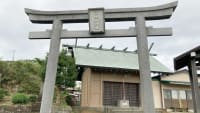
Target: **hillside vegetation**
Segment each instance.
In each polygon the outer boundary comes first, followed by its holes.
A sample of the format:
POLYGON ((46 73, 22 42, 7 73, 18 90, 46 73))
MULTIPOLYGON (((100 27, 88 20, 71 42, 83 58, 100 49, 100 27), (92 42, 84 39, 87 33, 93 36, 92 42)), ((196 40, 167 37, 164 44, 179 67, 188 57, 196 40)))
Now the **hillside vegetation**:
MULTIPOLYGON (((47 56, 45 59, 41 59, 37 58, 30 60, 7 61, 1 61, 0 59, 0 104, 17 104, 19 103, 14 103, 19 96, 20 99, 23 98, 27 98, 28 102, 20 100, 22 104, 32 103, 33 102, 40 101, 41 96, 42 92, 43 83, 45 78, 45 72, 46 68, 47 56), (16 99, 13 101, 14 97, 16 99), (18 97, 15 96, 18 95, 18 97)), ((67 87, 74 87, 75 85, 75 81, 77 76, 77 72, 74 60, 71 56, 67 56, 65 50, 61 50, 59 57, 59 61, 58 65, 56 83, 54 97, 54 102, 58 104, 66 104, 66 98, 68 94, 66 90, 67 87)))

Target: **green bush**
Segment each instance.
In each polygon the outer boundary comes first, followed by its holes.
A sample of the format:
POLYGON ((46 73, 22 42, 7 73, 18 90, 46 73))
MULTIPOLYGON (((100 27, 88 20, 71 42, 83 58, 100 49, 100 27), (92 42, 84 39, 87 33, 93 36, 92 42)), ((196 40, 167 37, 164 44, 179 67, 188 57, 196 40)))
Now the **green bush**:
POLYGON ((12 97, 12 100, 13 104, 27 104, 29 100, 29 99, 25 94, 21 93, 18 93, 12 97))
POLYGON ((29 101, 33 103, 35 103, 37 99, 37 96, 35 95, 30 95, 29 97, 29 101))
POLYGON ((0 100, 2 100, 5 96, 6 94, 7 96, 7 93, 4 89, 0 88, 0 100))
POLYGON ((73 96, 68 95, 68 97, 67 95, 65 99, 67 104, 67 105, 74 106, 75 106, 75 102, 73 98, 71 97, 73 96))

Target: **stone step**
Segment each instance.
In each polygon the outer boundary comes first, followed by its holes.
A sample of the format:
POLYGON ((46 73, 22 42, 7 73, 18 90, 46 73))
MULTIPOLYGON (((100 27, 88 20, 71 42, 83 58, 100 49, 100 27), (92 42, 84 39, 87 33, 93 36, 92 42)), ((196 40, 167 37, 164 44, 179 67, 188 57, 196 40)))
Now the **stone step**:
POLYGON ((112 110, 111 113, 144 113, 141 111, 137 111, 133 110, 135 111, 131 110, 122 110, 118 111, 116 110, 112 110))
POLYGON ((138 108, 132 108, 134 107, 127 108, 113 107, 109 107, 111 108, 107 108, 107 112, 110 113, 142 113, 142 111, 138 108))

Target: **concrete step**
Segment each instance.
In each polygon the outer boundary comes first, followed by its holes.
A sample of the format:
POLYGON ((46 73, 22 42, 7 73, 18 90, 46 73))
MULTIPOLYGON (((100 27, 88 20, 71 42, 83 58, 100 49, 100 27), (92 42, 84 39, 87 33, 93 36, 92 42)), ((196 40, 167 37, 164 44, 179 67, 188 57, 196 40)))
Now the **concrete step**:
POLYGON ((138 108, 132 108, 134 107, 127 108, 113 107, 109 107, 111 108, 107 108, 107 113, 142 113, 142 111, 138 108))
POLYGON ((119 110, 121 111, 116 110, 112 110, 111 113, 144 113, 141 111, 137 111, 133 110, 135 111, 131 110, 119 110))

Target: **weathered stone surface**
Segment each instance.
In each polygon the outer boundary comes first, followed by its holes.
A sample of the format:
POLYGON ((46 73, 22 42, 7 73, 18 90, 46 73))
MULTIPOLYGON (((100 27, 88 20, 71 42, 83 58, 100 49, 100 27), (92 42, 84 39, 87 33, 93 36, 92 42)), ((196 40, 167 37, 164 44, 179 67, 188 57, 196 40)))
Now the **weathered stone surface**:
POLYGON ((57 68, 59 52, 60 44, 60 37, 63 23, 59 20, 54 20, 51 37, 50 48, 48 56, 47 65, 45 76, 45 80, 44 85, 42 99, 40 111, 40 113, 49 113, 51 111, 53 99, 54 89, 56 78, 57 68))
POLYGON ((94 9, 90 9, 88 10, 89 16, 89 29, 90 33, 95 34, 103 34, 105 31, 105 27, 104 12, 104 8, 92 8, 94 9))
MULTIPOLYGON (((8 105, 0 106, 0 113, 39 113, 39 110, 40 106, 34 104, 32 105, 8 105)), ((67 106, 53 106, 52 111, 52 113, 72 113, 72 111, 71 107, 67 106)))
MULTIPOLYGON (((109 30, 105 30, 107 31, 103 34, 90 34, 89 31, 74 31, 62 30, 61 33, 60 39, 64 39, 81 38, 108 38, 112 37, 117 38, 117 37, 121 38, 126 37, 136 37, 136 29, 132 27, 128 28, 130 29, 123 29, 109 30)), ((150 36, 171 36, 172 34, 172 28, 157 28, 147 27, 147 35, 150 36)), ((50 39, 50 36, 52 32, 51 30, 47 30, 47 31, 30 32, 29 35, 29 39, 50 39)))
MULTIPOLYGON (((105 17, 105 21, 109 22, 112 21, 134 21, 137 16, 140 15, 146 17, 146 20, 152 20, 165 19, 170 18, 177 5, 177 2, 173 2, 171 3, 158 6, 151 7, 137 8, 128 8, 110 9, 105 9, 104 12, 105 17)), ((30 20, 34 23, 53 23, 53 20, 58 18, 64 22, 65 23, 75 23, 79 22, 86 23, 89 21, 88 12, 88 10, 79 10, 73 11, 75 10, 69 11, 42 11, 29 9, 25 9, 25 11, 29 16, 30 20)))

